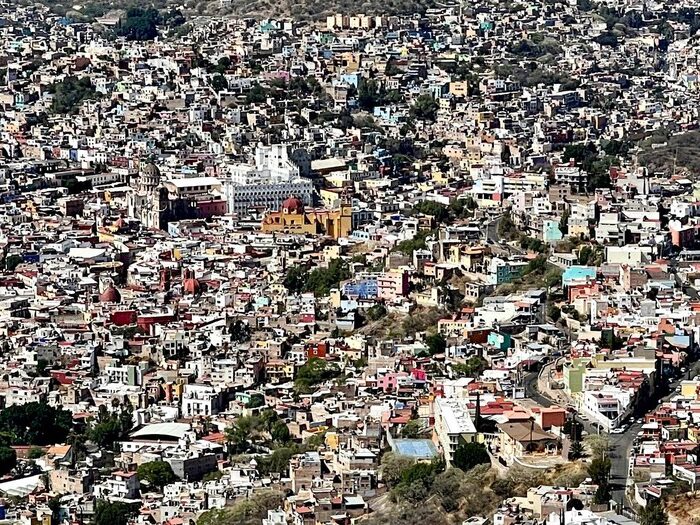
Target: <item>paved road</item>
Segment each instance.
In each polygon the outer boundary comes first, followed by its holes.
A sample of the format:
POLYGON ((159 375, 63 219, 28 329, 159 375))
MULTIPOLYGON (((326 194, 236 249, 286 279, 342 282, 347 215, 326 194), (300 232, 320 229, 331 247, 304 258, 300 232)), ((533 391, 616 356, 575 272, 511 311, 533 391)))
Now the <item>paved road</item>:
MULTIPOLYGON (((612 499, 618 503, 622 502, 626 508, 631 506, 626 494, 626 488, 628 480, 629 460, 632 454, 634 441, 643 424, 634 421, 624 433, 618 434, 609 434, 611 446, 610 456, 611 462, 611 473, 610 478, 612 490, 612 499)), ((527 374, 524 378, 525 395, 542 406, 548 407, 553 404, 552 400, 538 391, 538 373, 533 372, 527 374)), ((700 375, 700 361, 696 361, 689 368, 684 377, 676 379, 669 383, 667 392, 659 399, 659 403, 669 401, 676 393, 676 389, 680 384, 681 380, 695 377, 700 375)), ((599 432, 590 422, 577 417, 578 421, 583 424, 584 430, 590 434, 595 434, 599 432)))

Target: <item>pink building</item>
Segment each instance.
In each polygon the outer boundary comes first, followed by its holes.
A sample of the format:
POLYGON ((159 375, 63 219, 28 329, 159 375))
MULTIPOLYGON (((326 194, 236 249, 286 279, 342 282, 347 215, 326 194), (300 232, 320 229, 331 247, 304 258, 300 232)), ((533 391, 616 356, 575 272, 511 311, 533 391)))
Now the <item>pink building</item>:
POLYGON ((377 279, 378 291, 378 297, 380 300, 391 301, 400 297, 404 297, 408 295, 409 287, 409 277, 407 272, 403 271, 395 271, 393 272, 385 272, 379 275, 377 279))
POLYGON ((409 374, 405 372, 395 372, 391 371, 381 376, 378 375, 377 386, 386 392, 390 392, 396 390, 401 379, 405 378, 409 376, 409 374))

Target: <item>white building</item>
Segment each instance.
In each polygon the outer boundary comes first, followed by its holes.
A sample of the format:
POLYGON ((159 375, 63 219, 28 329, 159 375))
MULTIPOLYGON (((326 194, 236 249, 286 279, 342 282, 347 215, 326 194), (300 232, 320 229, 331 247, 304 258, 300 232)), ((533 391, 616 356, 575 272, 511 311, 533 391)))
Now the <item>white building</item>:
POLYGON ((306 205, 311 205, 313 200, 313 184, 311 180, 302 177, 301 173, 307 171, 306 162, 301 154, 296 151, 294 161, 290 156, 286 145, 275 145, 266 147, 258 146, 255 155, 255 165, 237 164, 229 166, 229 178, 223 181, 223 192, 228 204, 229 212, 242 214, 247 212, 251 207, 262 207, 268 210, 277 211, 285 199, 292 195, 297 197, 306 205))
POLYGON ((207 385, 189 384, 185 385, 182 397, 182 418, 188 418, 198 416, 210 416, 219 412, 219 394, 214 387, 207 385))
POLYGON ((451 463, 455 451, 462 443, 472 442, 477 440, 477 432, 469 411, 469 400, 462 398, 447 398, 437 397, 434 402, 435 423, 434 428, 447 464, 451 463))

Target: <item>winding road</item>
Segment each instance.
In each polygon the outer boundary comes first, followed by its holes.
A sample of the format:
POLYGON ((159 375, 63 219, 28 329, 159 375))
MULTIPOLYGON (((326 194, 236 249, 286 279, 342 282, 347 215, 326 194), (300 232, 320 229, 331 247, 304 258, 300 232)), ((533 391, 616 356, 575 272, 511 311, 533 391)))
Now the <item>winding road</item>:
MULTIPOLYGON (((610 453, 611 465, 610 477, 612 490, 612 499, 619 504, 623 502, 623 507, 630 508, 630 502, 626 493, 629 475, 629 464, 635 439, 643 424, 634 422, 629 427, 624 433, 616 434, 608 434, 611 445, 610 453)), ((555 404, 551 399, 540 392, 538 388, 538 373, 533 372, 524 376, 525 395, 545 408, 555 404)), ((695 361, 689 368, 686 377, 675 379, 669 383, 667 393, 658 399, 658 404, 668 401, 676 394, 675 390, 683 379, 700 375, 700 361, 695 361)), ((599 432, 594 428, 590 422, 577 417, 578 421, 583 425, 585 431, 592 435, 599 432)))

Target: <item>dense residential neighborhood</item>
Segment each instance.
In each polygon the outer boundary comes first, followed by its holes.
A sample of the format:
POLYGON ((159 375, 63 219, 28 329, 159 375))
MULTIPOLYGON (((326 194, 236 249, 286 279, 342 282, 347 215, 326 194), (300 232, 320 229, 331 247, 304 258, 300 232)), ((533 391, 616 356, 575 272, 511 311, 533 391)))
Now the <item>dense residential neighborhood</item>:
POLYGON ((698 2, 554 0, 441 3, 404 15, 346 9, 324 17, 212 16, 170 2, 58 5, 46 2, 0 1, 0 522, 21 525, 394 525, 688 525, 700 523, 700 25, 698 2))

